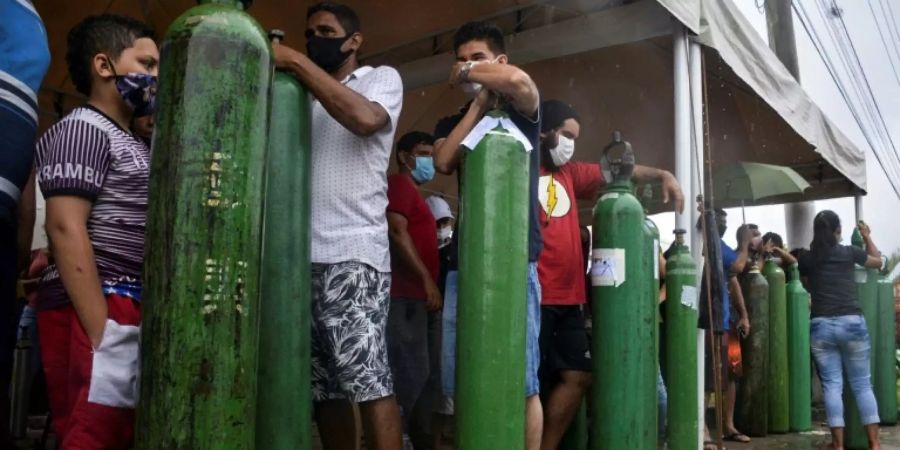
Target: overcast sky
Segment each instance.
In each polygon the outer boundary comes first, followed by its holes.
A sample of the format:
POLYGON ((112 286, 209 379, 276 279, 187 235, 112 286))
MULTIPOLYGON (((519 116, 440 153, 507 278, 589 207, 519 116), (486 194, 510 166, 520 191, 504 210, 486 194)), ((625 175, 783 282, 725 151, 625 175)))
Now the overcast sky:
MULTIPOLYGON (((841 96, 798 18, 794 16, 794 23, 800 67, 801 84, 813 100, 850 140, 866 152, 867 165, 868 193, 863 202, 864 218, 872 227, 874 240, 884 254, 900 249, 900 199, 896 196, 841 96)), ((887 126, 895 142, 900 146, 900 87, 885 56, 885 50, 875 24, 875 20, 866 2, 872 1, 876 8, 879 0, 835 0, 844 10, 844 19, 887 126)), ((780 206, 765 206, 746 209, 747 222, 758 224, 763 232, 773 231, 785 236, 784 208, 780 206)), ((845 242, 849 244, 850 228, 855 219, 853 198, 815 201, 815 210, 833 209, 841 218, 845 228, 845 242)), ((768 42, 765 14, 755 5, 763 0, 732 0, 751 23, 764 42, 768 42)), ((803 2, 821 37, 829 45, 825 25, 816 11, 817 0, 793 0, 803 2)), ((728 209, 731 227, 725 238, 726 242, 735 246, 734 230, 741 220, 741 209, 728 209)), ((674 229, 674 214, 662 214, 653 217, 662 231, 674 229)), ((895 22, 900 23, 900 4, 894 3, 895 22)), ((833 48, 829 48, 832 60, 839 66, 838 52, 833 48)))

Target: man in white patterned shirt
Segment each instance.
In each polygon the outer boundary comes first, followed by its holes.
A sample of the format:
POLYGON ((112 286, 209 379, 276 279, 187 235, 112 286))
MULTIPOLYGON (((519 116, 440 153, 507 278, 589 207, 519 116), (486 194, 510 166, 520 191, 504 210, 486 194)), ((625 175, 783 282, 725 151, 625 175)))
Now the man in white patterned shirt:
POLYGON ((325 449, 355 449, 358 442, 348 399, 359 404, 367 443, 369 448, 399 450, 402 444, 399 410, 395 399, 385 339, 390 287, 390 259, 386 216, 387 198, 386 175, 394 136, 402 105, 402 82, 396 70, 385 66, 376 68, 358 65, 358 51, 363 41, 358 17, 349 7, 324 1, 310 7, 307 14, 307 55, 278 44, 273 45, 276 67, 291 73, 312 92, 312 192, 311 199, 312 235, 312 384, 316 418, 325 449))

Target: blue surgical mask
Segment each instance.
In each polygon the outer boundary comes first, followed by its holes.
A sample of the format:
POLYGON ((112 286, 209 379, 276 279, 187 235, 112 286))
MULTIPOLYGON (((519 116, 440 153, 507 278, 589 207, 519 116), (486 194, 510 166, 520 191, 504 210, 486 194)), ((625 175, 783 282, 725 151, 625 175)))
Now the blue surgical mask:
POLYGON ((412 169, 411 174, 415 181, 420 184, 425 183, 433 179, 435 172, 432 156, 416 156, 416 165, 415 169, 412 169))
POLYGON ((110 59, 110 65, 115 75, 116 88, 126 103, 133 108, 134 113, 134 117, 141 117, 153 114, 156 104, 156 96, 158 85, 158 80, 156 76, 150 74, 136 73, 128 73, 124 75, 118 75, 110 59))

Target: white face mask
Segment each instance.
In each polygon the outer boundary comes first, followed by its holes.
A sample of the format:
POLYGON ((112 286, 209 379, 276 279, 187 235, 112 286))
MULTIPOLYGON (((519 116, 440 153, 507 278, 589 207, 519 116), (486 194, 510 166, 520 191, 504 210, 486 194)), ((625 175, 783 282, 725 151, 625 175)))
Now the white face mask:
POLYGON ((480 83, 467 82, 460 85, 462 90, 468 98, 474 98, 479 94, 483 87, 480 83))
POLYGON ((442 248, 450 243, 452 235, 452 226, 445 226, 438 229, 437 238, 438 236, 438 244, 439 248, 442 248))
POLYGON ((558 137, 558 141, 557 145, 549 150, 550 155, 553 162, 557 167, 560 167, 567 163, 571 159, 574 154, 575 148, 575 141, 561 134, 558 137))
MULTIPOLYGON (((468 98, 473 98, 477 96, 481 91, 483 87, 480 83, 468 82, 460 84, 461 88, 468 98)), ((488 60, 474 61, 473 64, 493 64, 497 63, 502 55, 499 55, 492 60, 488 60)))

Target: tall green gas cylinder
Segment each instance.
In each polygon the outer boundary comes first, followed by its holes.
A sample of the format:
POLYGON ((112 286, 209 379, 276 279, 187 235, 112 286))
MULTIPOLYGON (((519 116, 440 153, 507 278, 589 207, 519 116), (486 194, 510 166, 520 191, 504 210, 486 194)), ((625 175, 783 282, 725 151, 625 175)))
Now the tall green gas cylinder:
POLYGON ((738 386, 735 419, 736 427, 751 437, 763 437, 768 434, 769 402, 769 313, 769 285, 758 266, 754 263, 750 270, 741 277, 741 284, 751 328, 748 336, 741 340, 743 376, 738 386))
POLYGON ((175 20, 167 32, 161 45, 160 87, 157 104, 149 196, 144 275, 141 400, 137 412, 136 448, 140 450, 185 449, 255 449, 255 433, 260 273, 264 172, 273 59, 266 35, 237 1, 204 1, 175 20))
MULTIPOLYGON (((652 275, 649 280, 647 296, 654 299, 657 306, 659 302, 660 283, 659 276, 660 269, 659 265, 660 237, 659 229, 653 220, 648 217, 648 210, 653 194, 652 186, 649 184, 645 184, 642 194, 643 209, 645 215, 642 229, 644 234, 644 240, 646 247, 645 254, 647 269, 652 275)), ((660 320, 658 307, 656 308, 657 316, 655 322, 656 333, 655 335, 654 346, 657 364, 659 364, 659 324, 660 320)))
MULTIPOLYGON (((459 282, 456 385, 457 449, 464 450, 524 448, 524 425, 526 306, 526 290, 528 263, 529 181, 529 155, 524 146, 498 122, 496 128, 484 135, 474 148, 465 152, 461 183, 459 282)), ((490 111, 484 120, 506 117, 504 112, 490 111)))
POLYGON ((788 383, 790 416, 789 421, 790 431, 795 432, 811 431, 811 394, 810 327, 810 297, 803 287, 800 278, 798 264, 794 263, 790 268, 790 278, 787 284, 787 299, 789 379, 788 383))
POLYGON ((667 414, 667 438, 668 448, 672 450, 695 450, 698 442, 699 418, 697 412, 697 400, 698 396, 697 371, 698 360, 697 349, 698 298, 697 281, 697 269, 690 252, 684 241, 685 230, 676 230, 676 240, 674 249, 666 262, 666 320, 664 324, 666 331, 666 338, 663 343, 667 366, 668 409, 667 414))
MULTIPOLYGON (((310 346, 310 270, 310 115, 306 89, 292 76, 281 72, 275 72, 272 85, 272 101, 267 153, 260 311, 259 363, 258 370, 256 448, 276 450, 312 449, 311 429, 310 346)), ((274 29, 269 35, 276 43, 284 37, 283 32, 274 29)))
POLYGON ((876 367, 873 377, 873 386, 879 409, 880 424, 893 425, 897 423, 897 405, 896 386, 897 378, 895 330, 895 307, 892 282, 881 277, 877 283, 877 304, 878 312, 877 335, 873 355, 875 355, 876 367))
MULTIPOLYGON (((859 302, 869 335, 870 341, 870 353, 869 351, 871 373, 874 374, 876 369, 876 360, 875 355, 877 326, 878 322, 877 281, 877 270, 869 270, 856 265, 855 274, 859 302)), ((865 430, 862 424, 857 404, 849 383, 845 381, 843 394, 845 421, 845 449, 850 450, 864 450, 868 448, 868 442, 865 430)), ((848 380, 846 371, 844 371, 844 380, 848 380)))
POLYGON ((618 131, 612 143, 604 150, 604 168, 609 171, 605 178, 610 181, 593 210, 592 264, 591 269, 593 318, 592 353, 594 379, 600 380, 592 386, 591 448, 595 450, 615 448, 630 449, 652 449, 656 447, 657 437, 656 355, 657 299, 647 295, 647 288, 653 279, 648 263, 648 247, 644 240, 643 226, 645 217, 641 205, 632 193, 631 178, 634 166, 634 157, 629 143, 622 141, 618 131), (624 147, 622 155, 614 159, 610 157, 610 150, 624 147))
POLYGON ((789 369, 788 360, 788 336, 786 290, 785 273, 772 258, 765 262, 763 272, 769 287, 769 356, 768 375, 769 413, 768 420, 770 433, 785 433, 789 431, 789 419, 790 413, 789 404, 788 373, 789 369))

